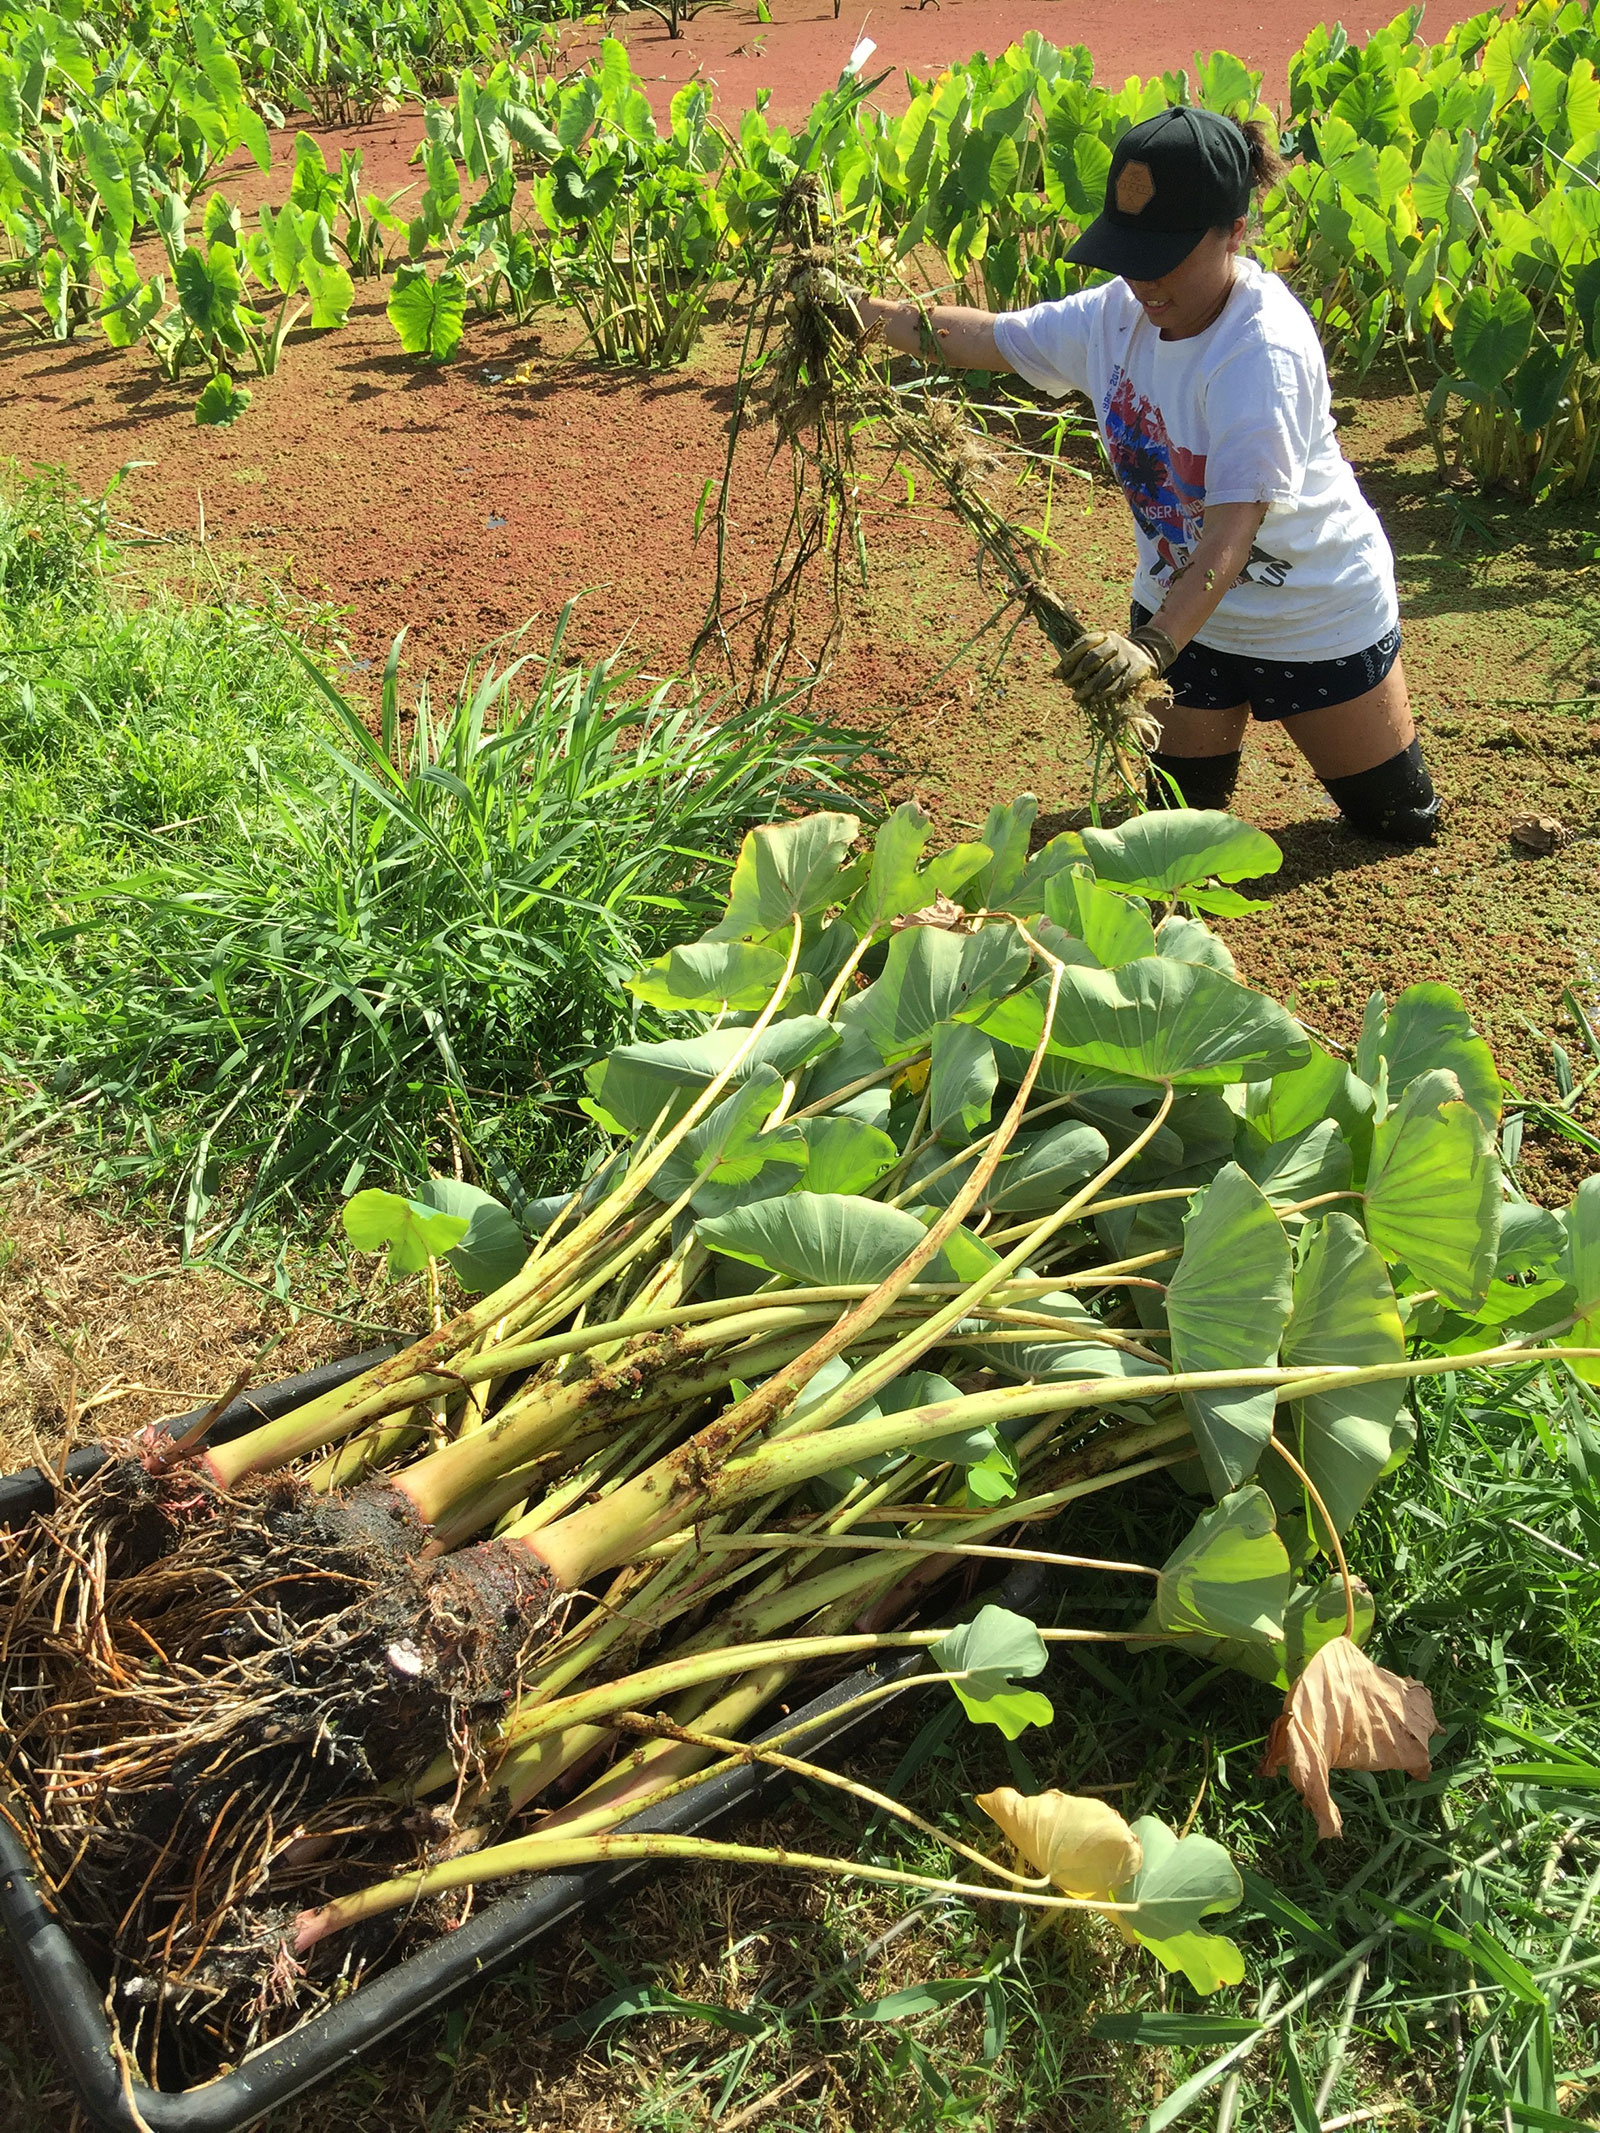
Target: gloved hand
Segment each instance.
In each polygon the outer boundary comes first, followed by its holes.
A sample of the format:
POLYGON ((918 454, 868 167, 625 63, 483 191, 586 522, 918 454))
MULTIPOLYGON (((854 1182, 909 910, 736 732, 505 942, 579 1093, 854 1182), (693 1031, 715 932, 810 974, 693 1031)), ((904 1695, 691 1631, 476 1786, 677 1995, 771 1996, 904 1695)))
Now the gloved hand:
POLYGON ((1142 682, 1159 678, 1177 658, 1178 648, 1166 633, 1150 623, 1125 636, 1115 632, 1090 632, 1063 657, 1058 672, 1083 707, 1092 709, 1116 703, 1134 692, 1142 682))

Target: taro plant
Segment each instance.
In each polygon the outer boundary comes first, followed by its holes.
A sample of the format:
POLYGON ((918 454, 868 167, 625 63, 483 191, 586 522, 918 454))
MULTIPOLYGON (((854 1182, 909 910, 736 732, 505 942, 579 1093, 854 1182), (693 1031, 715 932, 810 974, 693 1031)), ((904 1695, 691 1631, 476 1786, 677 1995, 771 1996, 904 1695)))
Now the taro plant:
MULTIPOLYGON (((1199 913, 1278 863, 1271 841, 1227 816, 1177 811, 1033 845, 1034 802, 995 806, 976 840, 932 853, 926 816, 904 805, 861 848, 856 817, 832 812, 770 824, 745 838, 717 922, 633 971, 628 989, 674 1033, 610 1046, 588 1071, 587 1109, 613 1143, 566 1198, 494 1216, 506 1258, 465 1278, 492 1289, 347 1385, 226 1445, 153 1437, 68 1497, 46 1533, 16 1542, 4 1572, 10 1780, 29 1795, 47 1861, 72 1859, 94 1830, 98 1878, 74 1897, 114 1976, 170 1968, 190 1931, 230 1950, 207 2004, 212 2052, 259 2035, 265 1976, 281 2022, 359 1967, 376 1919, 450 1920, 453 1891, 582 1862, 694 1857, 774 1865, 1109 1918, 1202 1993, 1241 1976, 1240 1952, 1207 1925, 1240 1891, 1219 1845, 1067 1795, 990 1791, 978 1804, 1023 1858, 1019 1869, 806 1757, 803 1725, 751 1742, 754 1720, 814 1667, 875 1654, 915 1661, 860 1691, 860 1708, 927 1683, 1011 1740, 1054 1719, 1040 1680, 1051 1644, 1157 1642, 1245 1670, 1283 1697, 1266 1753, 1334 1835, 1342 1768, 1426 1774, 1435 1721, 1426 1690, 1365 1657, 1373 1607, 1347 1549, 1358 1511, 1412 1443, 1407 1384, 1471 1367, 1600 1369, 1600 1180, 1558 1215, 1512 1195, 1496 1155, 1501 1089, 1488 1049, 1445 986, 1372 997, 1356 1058, 1341 1060, 1250 986, 1199 913), (960 1862, 950 1877, 651 1834, 633 1815, 751 1757, 909 1819, 960 1862), (1043 1630, 992 1604, 952 1628, 899 1626, 949 1563, 1069 1564, 1101 1587, 1095 1625, 1043 1630), (1187 1537, 1154 1560, 1062 1557, 1038 1528, 1066 1504, 1161 1473, 1200 1497, 1187 1537), (221 1731, 233 1744, 226 1804, 186 1775, 221 1731), (71 1789, 47 1782, 63 1756, 95 1776, 71 1789), (159 1621, 164 1667, 134 1665, 159 1621)), ((404 1267, 467 1251, 482 1211, 432 1184, 350 1205, 349 1234, 404 1267)))

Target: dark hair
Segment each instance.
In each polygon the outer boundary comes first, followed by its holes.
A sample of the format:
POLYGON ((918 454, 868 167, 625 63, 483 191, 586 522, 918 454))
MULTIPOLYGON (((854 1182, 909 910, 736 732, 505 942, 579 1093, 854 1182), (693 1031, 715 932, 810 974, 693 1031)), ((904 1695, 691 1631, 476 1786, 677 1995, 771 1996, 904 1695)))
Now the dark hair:
MULTIPOLYGON (((1289 167, 1278 152, 1275 139, 1266 122, 1253 118, 1245 121, 1234 119, 1229 121, 1244 138, 1247 145, 1252 190, 1258 198, 1277 183, 1289 167)), ((1215 230, 1230 233, 1234 224, 1228 222, 1214 225, 1215 230)))
POLYGON ((1268 190, 1282 178, 1289 166, 1278 152, 1274 135, 1265 121, 1253 118, 1247 121, 1233 121, 1248 143, 1251 178, 1254 190, 1259 195, 1268 190))

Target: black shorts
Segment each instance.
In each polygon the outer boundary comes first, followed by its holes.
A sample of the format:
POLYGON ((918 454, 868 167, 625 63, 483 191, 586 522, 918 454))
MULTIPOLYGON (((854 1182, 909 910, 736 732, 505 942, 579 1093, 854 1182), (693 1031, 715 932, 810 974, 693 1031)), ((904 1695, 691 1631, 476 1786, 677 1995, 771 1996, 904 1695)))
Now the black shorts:
MULTIPOLYGON (((1303 662, 1278 662, 1217 650, 1194 641, 1185 646, 1165 675, 1179 707, 1201 710, 1224 710, 1248 706, 1256 720, 1270 722, 1351 701, 1377 687, 1393 667, 1402 645, 1398 626, 1365 649, 1337 659, 1303 662)), ((1136 601, 1131 606, 1132 626, 1137 629, 1152 620, 1152 612, 1136 601)))

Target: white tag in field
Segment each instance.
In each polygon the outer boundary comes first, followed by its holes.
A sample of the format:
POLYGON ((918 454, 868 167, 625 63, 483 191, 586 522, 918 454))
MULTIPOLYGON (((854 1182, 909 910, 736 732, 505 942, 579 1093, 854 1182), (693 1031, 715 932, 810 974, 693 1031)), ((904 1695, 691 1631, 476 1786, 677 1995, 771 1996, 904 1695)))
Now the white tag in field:
POLYGON ((858 74, 876 50, 875 40, 863 37, 856 44, 843 71, 846 77, 852 77, 858 74))

